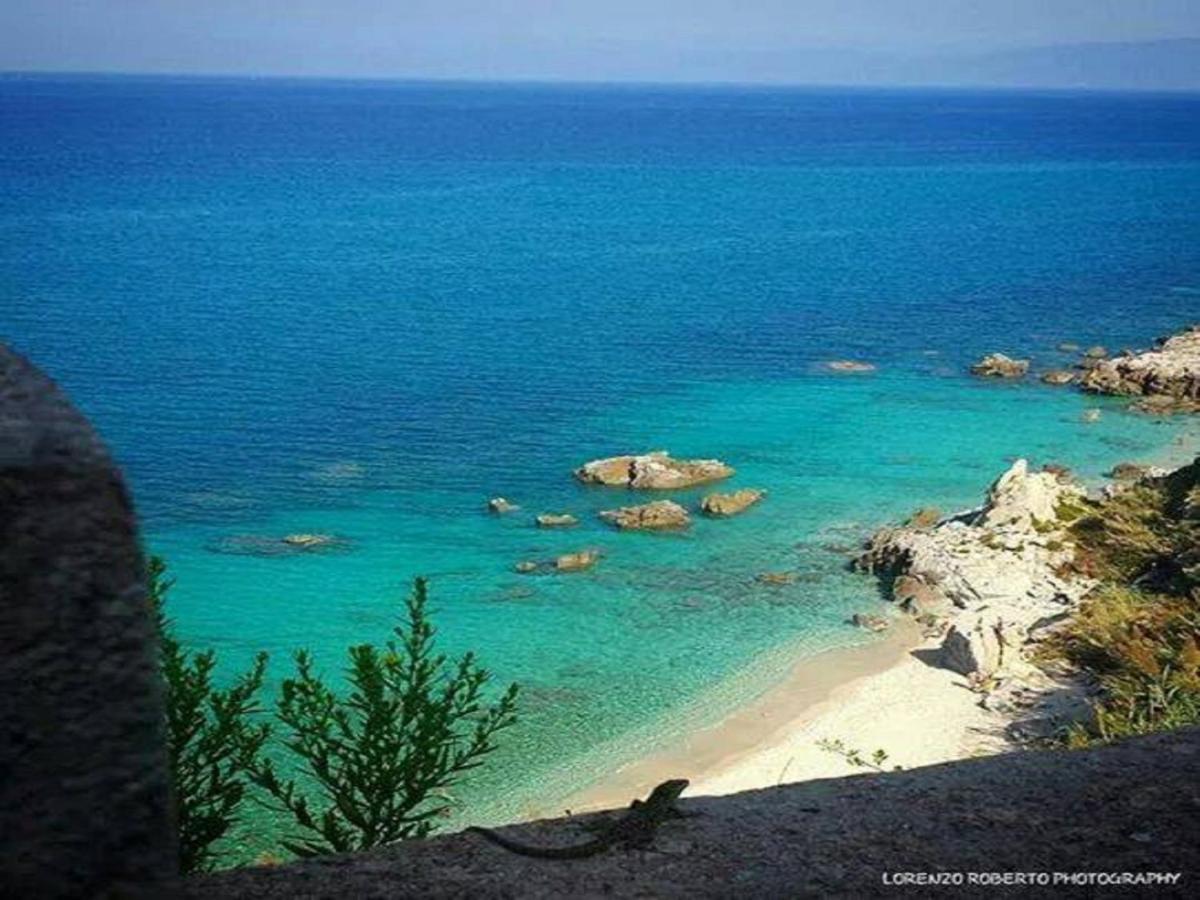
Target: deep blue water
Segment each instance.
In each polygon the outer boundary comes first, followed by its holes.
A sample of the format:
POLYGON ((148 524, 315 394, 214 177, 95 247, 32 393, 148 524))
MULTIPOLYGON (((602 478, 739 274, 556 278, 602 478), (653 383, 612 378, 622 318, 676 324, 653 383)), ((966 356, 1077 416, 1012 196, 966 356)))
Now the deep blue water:
POLYGON ((506 814, 546 803, 602 774, 593 760, 629 757, 670 731, 661 722, 718 714, 738 697, 716 689, 757 661, 865 639, 844 625, 847 613, 877 601, 871 583, 843 571, 837 546, 920 504, 967 505, 1013 455, 1068 462, 1093 477, 1117 460, 1188 450, 1186 426, 1131 416, 1117 405, 1035 385, 982 384, 964 375, 965 365, 987 350, 1032 356, 1039 367, 1066 363, 1058 342, 1135 344, 1200 317, 1200 96, 1056 94, 8 77, 0 85, 0 334, 57 377, 105 434, 129 475, 151 548, 168 555, 178 579, 172 609, 187 639, 218 647, 230 668, 266 647, 281 678, 291 648, 310 645, 333 671, 346 644, 383 638, 408 577, 429 574, 447 648, 475 647, 500 678, 526 683, 525 721, 472 795, 477 809, 506 814), (769 501, 740 520, 698 523, 686 537, 611 534, 591 514, 626 498, 574 485, 569 470, 595 455, 655 448, 726 459, 740 469, 734 484, 768 488, 769 501), (258 557, 215 552, 232 535, 277 535, 331 530, 352 542, 348 553, 258 557), (608 554, 594 573, 548 579, 515 576, 515 560, 590 546, 608 554), (585 520, 576 532, 548 534, 530 527, 533 512, 571 510, 585 520), (842 357, 878 364, 874 375, 834 377, 821 364, 842 357), (799 571, 795 586, 768 589, 752 581, 763 569, 799 571), (497 493, 522 504, 522 513, 499 521, 481 509, 497 493), (1100 423, 1084 424, 1083 409, 1102 407, 1100 423))

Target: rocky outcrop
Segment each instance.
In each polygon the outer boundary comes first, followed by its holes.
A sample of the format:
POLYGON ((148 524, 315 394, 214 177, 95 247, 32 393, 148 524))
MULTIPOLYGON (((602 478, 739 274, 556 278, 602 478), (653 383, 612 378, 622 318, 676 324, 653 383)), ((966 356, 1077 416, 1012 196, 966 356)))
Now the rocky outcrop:
POLYGON ((700 506, 702 512, 706 515, 712 517, 726 517, 736 515, 762 499, 766 494, 764 490, 750 489, 742 489, 729 494, 709 494, 702 499, 700 506))
POLYGON ((518 505, 512 503, 503 497, 494 497, 488 501, 487 506, 489 511, 496 514, 503 514, 521 509, 518 505))
POLYGON ((971 367, 971 372, 977 376, 999 378, 1021 378, 1028 372, 1030 364, 1028 360, 1014 359, 1000 353, 993 353, 984 357, 977 363, 971 367))
POLYGON ((1195 327, 1164 340, 1156 349, 1100 361, 1080 378, 1081 388, 1090 392, 1143 398, 1142 406, 1149 411, 1200 410, 1200 325, 1195 327))
POLYGON ((568 514, 541 514, 536 517, 536 524, 542 528, 551 528, 572 527, 578 524, 578 520, 575 516, 568 514))
POLYGON ((858 568, 892 578, 891 597, 909 612, 939 626, 945 634, 941 647, 943 664, 961 673, 985 677, 1018 661, 1018 647, 1035 622, 1072 608, 1095 583, 1084 578, 1064 576, 1075 550, 1057 514, 1061 505, 1083 496, 1082 488, 1055 472, 1030 472, 1026 460, 1019 460, 992 485, 983 506, 945 520, 932 529, 905 526, 878 531, 857 563, 858 568))
POLYGON ((599 514, 603 520, 623 530, 678 530, 690 526, 690 518, 686 509, 673 501, 661 500, 646 504, 603 511, 599 514))
POLYGON ((727 478, 734 475, 735 469, 716 459, 676 460, 665 451, 656 451, 648 454, 619 456, 590 461, 574 471, 575 477, 584 483, 627 487, 635 489, 652 489, 661 490, 685 488, 727 478))

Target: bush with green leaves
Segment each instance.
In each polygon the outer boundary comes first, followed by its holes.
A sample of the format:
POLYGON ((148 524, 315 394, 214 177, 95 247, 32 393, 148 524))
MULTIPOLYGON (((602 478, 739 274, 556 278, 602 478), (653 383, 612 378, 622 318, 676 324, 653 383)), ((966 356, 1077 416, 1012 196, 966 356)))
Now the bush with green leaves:
POLYGON ((341 697, 318 676, 309 653, 296 653, 297 676, 284 681, 276 715, 288 733, 282 743, 300 762, 301 779, 282 779, 271 758, 261 757, 253 777, 279 810, 290 816, 300 830, 283 845, 298 856, 361 850, 429 834, 435 820, 451 808, 445 793, 495 749, 496 734, 514 724, 518 686, 510 685, 493 703, 485 704, 485 690, 491 677, 469 653, 453 664, 435 650, 435 631, 427 615, 427 584, 418 578, 406 605, 406 620, 382 650, 367 644, 349 649, 349 696, 341 697))
POLYGON ((148 595, 159 626, 160 667, 164 685, 165 725, 173 804, 178 836, 178 855, 180 871, 187 873, 212 869, 217 857, 214 845, 229 832, 236 820, 250 782, 250 773, 269 732, 269 725, 254 720, 258 710, 256 696, 261 687, 268 657, 260 652, 250 670, 237 677, 227 689, 217 689, 212 681, 217 659, 213 651, 193 652, 182 648, 165 613, 165 599, 173 583, 162 560, 152 556, 147 565, 148 595))

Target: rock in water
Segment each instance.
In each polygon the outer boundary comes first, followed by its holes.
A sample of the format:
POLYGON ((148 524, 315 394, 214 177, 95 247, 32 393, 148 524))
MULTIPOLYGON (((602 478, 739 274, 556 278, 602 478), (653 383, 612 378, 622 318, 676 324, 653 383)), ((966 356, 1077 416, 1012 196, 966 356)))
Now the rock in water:
POLYGON ((1077 352, 1081 349, 1079 344, 1074 342, 1063 342, 1057 345, 1057 349, 1062 352, 1077 352))
POLYGON ((726 478, 734 474, 735 469, 716 459, 676 460, 669 456, 665 450, 646 454, 617 456, 588 462, 575 471, 575 478, 586 483, 628 487, 636 489, 678 489, 726 478))
POLYGON ((875 371, 877 367, 870 363, 852 360, 836 360, 827 363, 826 367, 833 371, 843 373, 863 373, 875 371))
POLYGON ((571 527, 578 524, 578 519, 572 515, 568 514, 541 514, 536 517, 536 522, 539 527, 547 528, 562 527, 571 527))
POLYGON ((1200 410, 1200 325, 1164 340, 1157 348, 1142 353, 1101 360, 1081 377, 1080 384, 1083 389, 1095 393, 1142 397, 1142 404, 1153 411, 1200 410))
POLYGON ((1043 374, 1040 379, 1043 383, 1051 385, 1065 385, 1073 383, 1076 379, 1075 373, 1065 370, 1052 370, 1043 374))
POLYGON ((308 533, 298 533, 288 535, 282 538, 282 542, 290 546, 305 549, 312 549, 333 544, 336 540, 332 535, 308 533))
POLYGON ((555 570, 561 572, 569 572, 580 571, 592 567, 599 559, 600 555, 598 551, 592 550, 586 550, 573 553, 560 555, 555 559, 554 566, 555 570))
POLYGON ((623 530, 676 530, 688 527, 690 523, 690 518, 686 509, 673 501, 661 500, 642 505, 626 507, 601 512, 600 517, 605 521, 623 530))
POLYGON ((754 489, 743 489, 729 494, 709 494, 702 499, 700 506, 702 512, 706 515, 714 517, 726 517, 738 514, 759 501, 766 495, 765 491, 754 489))
POLYGON ((523 574, 529 574, 535 572, 540 568, 537 562, 529 560, 520 561, 513 566, 516 572, 523 574))
POLYGON ((512 503, 503 497, 496 497, 489 500, 487 505, 490 512, 498 514, 502 514, 514 511, 520 508, 518 505, 512 503))
POLYGON ((977 363, 971 367, 971 372, 976 375, 985 377, 1006 378, 1019 378, 1024 376, 1028 371, 1030 364, 1028 360, 1022 360, 1014 359, 1000 353, 994 353, 986 356, 977 363))
POLYGON ((796 582, 798 575, 794 572, 787 571, 783 572, 766 572, 758 574, 755 580, 761 583, 776 586, 790 585, 796 582))
POLYGON ((889 620, 881 616, 863 613, 855 613, 852 617, 851 624, 869 631, 878 633, 888 629, 890 625, 889 620))
POLYGON ((1108 351, 1105 347, 1098 345, 1090 347, 1084 354, 1084 357, 1090 359, 1102 359, 1108 356, 1108 351))

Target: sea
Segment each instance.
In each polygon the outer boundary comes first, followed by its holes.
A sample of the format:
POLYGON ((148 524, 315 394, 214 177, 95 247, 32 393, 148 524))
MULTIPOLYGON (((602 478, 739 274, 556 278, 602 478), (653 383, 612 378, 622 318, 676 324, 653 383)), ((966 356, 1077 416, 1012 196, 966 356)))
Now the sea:
MULTIPOLYGON (((305 647, 331 682, 341 685, 349 645, 389 640, 414 577, 427 576, 440 647, 452 657, 472 650, 493 674, 492 691, 520 682, 520 721, 456 793, 460 821, 497 821, 535 814, 760 694, 801 657, 875 639, 847 623, 853 612, 888 612, 875 582, 846 563, 871 530, 921 507, 968 508, 1015 458, 1065 464, 1095 484, 1116 461, 1179 458, 1197 452, 1196 424, 1129 413, 1122 403, 1036 382, 981 381, 967 367, 987 351, 1032 359, 1035 373, 1077 361, 1060 343, 1136 348, 1200 318, 1200 95, 11 75, 0 77, 0 336, 56 379, 106 438, 130 483, 148 550, 166 558, 175 579, 168 610, 187 646, 216 650, 224 680, 269 651, 268 701, 305 647), (768 498, 743 515, 664 535, 613 532, 596 513, 644 498, 624 490, 579 485, 571 471, 589 458, 662 449, 682 457, 720 457, 738 470, 722 488, 764 488, 768 498), (586 573, 521 575, 513 565, 587 548, 603 555, 586 573), (287 550, 279 539, 295 532, 337 536, 325 550, 287 550), (534 527, 536 513, 573 513, 581 524, 558 532, 534 527), (867 361, 873 372, 834 373, 829 361, 867 361), (484 508, 497 495, 521 507, 501 517, 484 508), (791 573, 788 584, 760 583, 762 572, 791 573)), ((233 857, 262 850, 264 811, 230 843, 233 857)), ((693 506, 706 488, 664 494, 693 506)))

